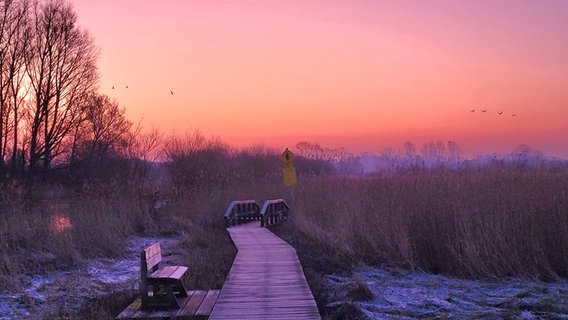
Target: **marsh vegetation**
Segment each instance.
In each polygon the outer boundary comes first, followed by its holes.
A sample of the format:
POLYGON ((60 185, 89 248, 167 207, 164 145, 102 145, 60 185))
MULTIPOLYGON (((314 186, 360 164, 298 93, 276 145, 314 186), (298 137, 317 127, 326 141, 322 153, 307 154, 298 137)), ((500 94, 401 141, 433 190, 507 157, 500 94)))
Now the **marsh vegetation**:
MULTIPOLYGON (((117 275, 109 270, 122 261, 130 261, 145 243, 135 239, 173 241, 171 261, 191 268, 186 287, 197 289, 220 288, 236 255, 224 228, 222 214, 232 200, 253 199, 260 203, 274 197, 291 201, 289 192, 282 184, 279 152, 263 146, 236 149, 215 138, 209 138, 196 131, 166 136, 157 129, 147 130, 127 119, 119 103, 97 91, 99 77, 96 66, 99 52, 90 34, 78 25, 76 15, 68 1, 38 1, 0 1, 0 221, 0 317, 60 319, 111 318, 134 299, 137 273, 135 266, 125 281, 99 281, 90 270, 117 275)), ((299 142, 295 162, 299 182, 296 192, 296 220, 299 238, 298 252, 323 316, 340 317, 331 306, 329 276, 365 266, 423 272, 469 279, 499 279, 515 277, 549 282, 568 277, 568 163, 547 158, 523 146, 510 156, 493 156, 464 160, 456 142, 428 142, 419 150, 409 141, 397 152, 388 148, 375 157, 351 155, 343 148, 326 149, 315 143, 299 142)), ((355 281, 356 289, 346 299, 374 298, 364 281, 355 281)), ((291 243, 296 232, 291 223, 273 230, 291 243)))
MULTIPOLYGON (((362 266, 423 272, 467 279, 497 280, 513 277, 543 281, 554 281, 567 276, 568 222, 566 218, 568 166, 561 161, 513 162, 500 159, 481 165, 465 162, 463 166, 449 166, 444 162, 430 168, 401 166, 396 172, 377 172, 354 175, 340 174, 335 160, 306 158, 299 155, 296 164, 299 175, 296 198, 300 258, 323 315, 338 316, 327 277, 336 274, 346 274, 362 266)), ((185 135, 168 137, 163 145, 164 162, 144 162, 112 157, 116 163, 130 164, 112 174, 87 180, 77 186, 75 172, 68 167, 50 173, 51 181, 15 179, 5 181, 2 194, 1 259, 0 281, 3 292, 21 292, 29 288, 34 277, 81 270, 92 265, 93 261, 132 259, 133 251, 131 243, 135 238, 177 239, 171 262, 186 265, 192 270, 186 281, 188 287, 196 289, 220 288, 231 265, 235 252, 225 232, 222 215, 229 203, 236 199, 253 199, 259 202, 281 196, 289 201, 289 191, 282 185, 278 152, 260 146, 241 150, 233 149, 219 141, 194 132, 185 135)), ((137 273, 133 270, 130 287, 113 283, 104 284, 111 296, 92 290, 93 297, 75 300, 73 306, 61 296, 43 300, 33 295, 19 305, 35 315, 40 310, 51 310, 44 305, 60 306, 58 313, 43 314, 50 318, 112 317, 134 299, 137 273)), ((292 223, 274 228, 274 232, 293 243, 295 232, 292 223)), ((65 287, 64 280, 49 285, 65 287)))

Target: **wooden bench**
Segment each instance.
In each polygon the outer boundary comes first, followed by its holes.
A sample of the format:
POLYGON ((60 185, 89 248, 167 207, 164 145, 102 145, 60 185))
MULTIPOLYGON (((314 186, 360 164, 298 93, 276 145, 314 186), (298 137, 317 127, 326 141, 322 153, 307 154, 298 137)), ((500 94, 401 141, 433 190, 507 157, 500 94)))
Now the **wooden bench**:
POLYGON ((147 309, 174 308, 180 308, 188 295, 183 283, 182 278, 188 270, 186 266, 170 266, 158 267, 162 259, 160 243, 157 243, 144 249, 141 253, 141 274, 140 291, 142 308, 147 309))

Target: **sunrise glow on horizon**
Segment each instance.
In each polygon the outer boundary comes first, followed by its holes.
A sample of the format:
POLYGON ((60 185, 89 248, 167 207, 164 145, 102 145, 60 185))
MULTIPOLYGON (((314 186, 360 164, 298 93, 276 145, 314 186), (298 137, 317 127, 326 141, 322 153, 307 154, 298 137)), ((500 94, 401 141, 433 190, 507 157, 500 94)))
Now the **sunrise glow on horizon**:
POLYGON ((328 147, 344 147, 352 152, 379 152, 384 148, 398 149, 407 139, 418 145, 431 140, 456 141, 467 155, 510 152, 520 144, 527 144, 549 155, 568 157, 568 1, 563 1, 363 1, 263 1, 259 0, 231 1, 72 0, 79 24, 89 30, 101 51, 99 61, 100 91, 117 100, 132 121, 143 119, 144 128, 156 127, 166 134, 198 129, 206 135, 219 137, 231 145, 241 146, 260 144, 276 148, 292 146, 301 141, 317 142, 328 147))

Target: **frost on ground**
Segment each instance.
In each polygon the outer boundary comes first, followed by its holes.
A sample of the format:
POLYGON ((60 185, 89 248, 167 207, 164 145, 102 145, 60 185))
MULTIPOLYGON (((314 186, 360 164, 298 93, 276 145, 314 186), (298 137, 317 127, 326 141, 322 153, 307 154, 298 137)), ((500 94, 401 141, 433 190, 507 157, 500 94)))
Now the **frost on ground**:
MULTIPOLYGON (((25 285, 17 292, 0 292, 0 320, 11 319, 37 319, 50 310, 64 310, 71 315, 74 311, 78 311, 83 304, 99 296, 118 291, 128 291, 137 292, 140 273, 140 251, 145 247, 157 242, 160 242, 166 254, 170 256, 179 254, 179 239, 163 238, 142 238, 138 237, 130 239, 127 243, 127 249, 123 259, 101 259, 91 261, 81 268, 74 270, 53 272, 43 276, 35 276, 24 280, 25 285)), ((170 260, 174 257, 165 257, 164 260, 170 260)))
POLYGON ((360 318, 375 319, 497 319, 568 319, 568 279, 547 283, 522 279, 511 279, 500 281, 483 281, 463 280, 422 273, 399 271, 388 271, 380 269, 359 269, 350 276, 326 276, 327 284, 332 294, 329 308, 336 311, 349 306, 350 313, 356 310, 360 318), (370 293, 360 294, 370 289, 370 293))

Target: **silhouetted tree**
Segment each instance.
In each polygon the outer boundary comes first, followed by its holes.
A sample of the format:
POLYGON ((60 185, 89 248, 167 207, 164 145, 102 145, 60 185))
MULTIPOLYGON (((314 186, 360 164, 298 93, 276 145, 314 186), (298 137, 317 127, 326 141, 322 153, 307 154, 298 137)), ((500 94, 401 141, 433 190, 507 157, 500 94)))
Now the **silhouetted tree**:
POLYGON ((29 16, 30 0, 2 0, 0 4, 0 180, 5 174, 7 160, 11 160, 13 170, 15 170, 18 147, 18 134, 21 111, 25 95, 24 84, 25 70, 24 57, 29 35, 29 16))
POLYGON ((164 151, 165 157, 168 162, 168 170, 177 189, 182 193, 187 190, 192 191, 201 188, 211 188, 224 183, 228 179, 231 169, 227 164, 231 151, 227 145, 215 138, 207 138, 198 131, 194 131, 183 136, 172 135, 165 146, 164 151))
POLYGON ((444 159, 445 158, 446 148, 444 143, 440 141, 434 142, 435 141, 430 141, 426 143, 425 143, 422 148, 422 154, 424 158, 428 160, 432 160, 438 162, 444 159))
POLYGON ((30 43, 30 49, 26 57, 26 67, 33 97, 29 112, 30 117, 29 122, 30 142, 29 151, 30 171, 36 172, 40 163, 46 174, 54 158, 63 153, 62 146, 64 140, 70 138, 70 131, 76 127, 77 122, 82 120, 83 112, 82 108, 88 95, 96 88, 98 77, 96 65, 98 50, 88 32, 79 28, 76 24, 77 17, 70 4, 61 0, 49 0, 42 4, 36 4, 33 10, 32 35, 30 43))
POLYGON ((323 159, 324 155, 324 149, 317 143, 312 143, 304 141, 303 141, 296 144, 296 148, 299 150, 300 154, 306 158, 313 159, 323 159))
POLYGON ((132 126, 131 122, 125 118, 125 109, 121 109, 116 101, 111 100, 107 95, 94 94, 89 96, 83 108, 83 120, 77 123, 73 140, 72 153, 72 161, 78 157, 82 159, 88 159, 90 161, 106 157, 110 153, 117 154, 117 150, 125 144, 132 126))

